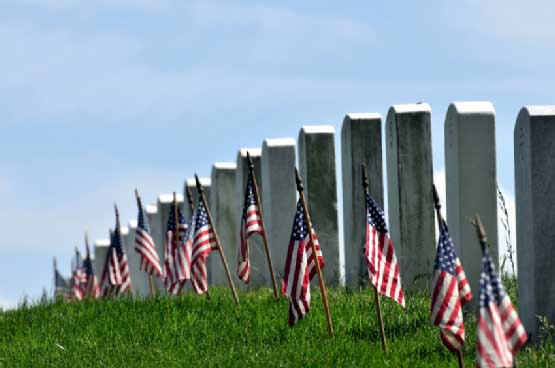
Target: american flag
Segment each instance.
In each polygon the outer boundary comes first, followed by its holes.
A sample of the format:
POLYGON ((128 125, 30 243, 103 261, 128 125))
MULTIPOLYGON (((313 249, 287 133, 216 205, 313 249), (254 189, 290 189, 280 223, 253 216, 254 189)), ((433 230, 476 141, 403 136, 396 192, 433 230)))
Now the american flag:
POLYGON ((452 351, 456 351, 460 349, 464 343, 465 337, 465 330, 462 309, 462 305, 467 302, 472 298, 471 290, 449 234, 446 222, 440 217, 440 231, 432 285, 432 300, 430 321, 432 325, 439 326, 441 331, 441 338, 445 346, 452 351))
POLYGON ((391 298, 403 307, 405 307, 405 301, 400 278, 398 265, 392 240, 390 239, 383 211, 372 197, 367 192, 366 194, 367 221, 365 255, 367 263, 370 283, 375 286, 378 292, 391 298))
POLYGON ((255 196, 253 174, 249 172, 245 193, 245 199, 242 216, 240 232, 240 246, 238 250, 238 263, 237 274, 239 278, 248 284, 250 280, 250 263, 249 254, 248 239, 252 234, 259 233, 263 231, 261 222, 262 220, 261 212, 255 196))
POLYGON ((290 298, 289 315, 289 326, 293 326, 309 312, 310 306, 310 282, 317 271, 308 230, 312 232, 320 268, 324 268, 324 261, 316 235, 313 229, 309 229, 304 214, 304 207, 302 201, 299 199, 293 225, 285 266, 284 279, 282 283, 282 294, 290 298))
POLYGON ((73 266, 73 278, 72 282, 73 288, 73 293, 74 293, 73 297, 78 300, 82 300, 84 296, 82 289, 82 284, 86 283, 87 279, 86 278, 85 270, 83 268, 83 262, 79 250, 75 249, 76 254, 75 255, 75 262, 73 266))
POLYGON ((110 247, 108 253, 108 272, 110 285, 112 286, 115 295, 120 295, 130 290, 131 286, 127 256, 122 246, 121 231, 119 221, 119 217, 117 217, 115 230, 112 233, 110 247))
POLYGON ((58 270, 57 267, 56 260, 54 260, 54 297, 57 298, 61 297, 65 300, 70 300, 73 295, 73 291, 70 285, 71 284, 70 280, 65 278, 58 270))
POLYGON ((81 290, 83 297, 91 297, 97 299, 100 295, 100 290, 97 277, 94 272, 90 255, 90 250, 87 244, 87 251, 86 256, 83 262, 83 269, 85 276, 81 285, 81 290))
POLYGON ((147 216, 142 205, 140 197, 137 195, 138 215, 137 227, 135 237, 135 251, 141 256, 140 268, 148 274, 152 276, 156 276, 158 277, 162 276, 162 270, 154 242, 150 234, 150 229, 147 216))
POLYGON ((192 258, 191 267, 193 288, 197 294, 204 294, 208 289, 207 271, 206 262, 208 255, 214 250, 218 250, 214 231, 208 217, 207 211, 205 207, 204 201, 200 200, 197 209, 196 213, 194 237, 192 251, 192 258))
POLYGON ((480 279, 480 310, 478 322, 476 358, 477 367, 513 367, 514 356, 527 340, 527 335, 524 328, 498 275, 495 271, 487 246, 483 245, 482 268, 480 279))
POLYGON ((186 281, 189 277, 189 271, 190 257, 185 251, 185 247, 182 241, 187 228, 186 222, 179 207, 175 202, 170 209, 166 235, 165 257, 164 268, 164 283, 167 291, 174 295, 178 294, 186 281), (176 227, 175 214, 177 210, 178 222, 177 228, 179 235, 175 236, 176 227))

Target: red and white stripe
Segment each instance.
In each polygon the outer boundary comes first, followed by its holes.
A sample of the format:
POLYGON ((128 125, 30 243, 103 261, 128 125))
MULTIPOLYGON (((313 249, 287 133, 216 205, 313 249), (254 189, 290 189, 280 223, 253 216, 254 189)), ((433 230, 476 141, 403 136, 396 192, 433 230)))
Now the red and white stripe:
POLYGON ((86 284, 87 280, 87 276, 85 270, 79 267, 74 271, 73 276, 73 293, 74 298, 78 300, 82 300, 86 294, 84 294, 83 290, 83 286, 86 284))
POLYGON ((162 270, 159 259, 154 242, 151 236, 148 232, 138 226, 136 230, 135 241, 135 251, 139 254, 141 258, 140 263, 140 269, 146 272, 147 274, 158 277, 162 276, 162 270))
POLYGON ((248 239, 252 234, 258 233, 262 234, 263 230, 261 222, 261 214, 258 205, 254 204, 246 208, 242 217, 240 233, 240 246, 238 250, 238 261, 237 276, 247 284, 250 282, 250 263, 248 239))
POLYGON ((433 283, 434 287, 432 297, 432 307, 430 319, 432 325, 439 326, 441 331, 441 338, 445 346, 454 351, 459 350, 464 343, 465 337, 465 330, 462 309, 461 299, 459 295, 457 278, 447 272, 436 270, 434 274, 433 283))
POLYGON ((365 253, 368 268, 369 278, 369 282, 376 287, 379 293, 385 295, 394 300, 403 307, 405 307, 405 301, 399 273, 399 266, 397 261, 393 244, 387 233, 380 232, 373 226, 367 222, 366 242, 365 253))
POLYGON ((218 250, 214 231, 210 223, 205 225, 200 227, 195 231, 192 249, 191 277, 193 288, 198 295, 204 294, 208 289, 207 269, 206 265, 207 257, 214 250, 218 250))
POLYGON ((166 239, 164 269, 164 283, 167 291, 171 294, 177 295, 184 285, 186 280, 190 278, 189 263, 190 265, 190 258, 185 250, 185 245, 179 240, 183 239, 187 227, 183 224, 179 224, 178 227, 179 233, 179 237, 174 237, 174 231, 171 230, 166 233, 166 239))
POLYGON ((123 281, 123 277, 121 271, 120 258, 117 253, 116 247, 110 247, 108 255, 108 267, 109 281, 111 285, 121 285, 123 281))
POLYGON ((478 367, 513 367, 514 354, 523 346, 527 339, 527 335, 523 326, 516 312, 513 307, 508 295, 505 295, 500 305, 492 302, 485 308, 480 308, 480 313, 478 323, 476 358, 476 363, 478 367))
MULTIPOLYGON (((317 271, 309 235, 300 241, 291 241, 289 245, 285 268, 284 277, 282 284, 282 294, 290 298, 289 316, 289 326, 293 326, 309 312, 311 299, 310 290, 310 282, 317 271)), ((312 232, 320 268, 324 268, 324 261, 319 243, 315 233, 312 229, 312 232)))

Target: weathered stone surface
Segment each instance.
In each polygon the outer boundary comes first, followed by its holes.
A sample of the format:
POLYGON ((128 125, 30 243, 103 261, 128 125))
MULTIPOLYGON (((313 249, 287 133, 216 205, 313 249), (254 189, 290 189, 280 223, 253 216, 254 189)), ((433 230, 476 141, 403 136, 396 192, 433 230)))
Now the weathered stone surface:
POLYGON ((347 114, 344 119, 341 134, 343 193, 344 250, 345 254, 345 286, 349 289, 355 290, 361 286, 369 285, 367 265, 364 255, 364 247, 366 240, 366 227, 367 221, 365 209, 364 191, 362 187, 362 173, 361 164, 365 164, 367 169, 369 185, 369 193, 383 209, 384 205, 383 197, 382 150, 382 136, 381 132, 382 122, 380 114, 374 113, 366 113, 362 114, 347 114))
POLYGON ((275 273, 278 287, 283 276, 293 220, 296 210, 296 200, 297 196, 294 172, 296 164, 296 144, 294 138, 283 138, 281 139, 266 139, 263 143, 261 161, 261 169, 263 214, 275 273))
POLYGON ((387 166, 389 227, 399 263, 403 288, 407 290, 429 290, 430 282, 435 256, 436 243, 435 234, 435 220, 432 190, 433 172, 431 141, 431 107, 427 104, 393 105, 388 112, 386 126, 386 154, 387 166))
POLYGON ((335 129, 327 124, 320 126, 303 126, 299 132, 298 145, 299 169, 304 182, 306 198, 315 231, 316 231, 325 261, 325 267, 323 272, 327 285, 340 285, 340 276, 338 226, 337 191, 335 147, 335 129))
POLYGON ((108 252, 108 249, 110 245, 110 239, 102 239, 94 241, 94 260, 95 258, 94 267, 94 271, 100 281, 105 264, 108 252))
MULTIPOLYGON (((260 194, 262 205, 264 204, 263 199, 263 185, 261 175, 261 149, 257 148, 243 148, 238 151, 237 158, 237 170, 235 194, 238 199, 236 212, 240 218, 243 210, 245 190, 248 177, 248 173, 247 150, 249 153, 255 166, 255 174, 260 194)), ((249 250, 251 270, 251 278, 249 288, 267 287, 271 287, 271 278, 268 266, 263 240, 261 236, 254 234, 249 239, 249 250)), ((235 252, 231 255, 226 255, 230 264, 231 272, 236 274, 237 268, 237 248, 239 245, 237 242, 235 252)), ((238 285, 244 286, 242 280, 238 285)))
MULTIPOLYGON (((470 225, 469 221, 475 214, 479 214, 493 250, 493 258, 497 265, 498 255, 496 164, 495 120, 495 113, 493 105, 489 102, 455 102, 450 105, 447 112, 444 131, 445 139, 446 193, 447 220, 449 225, 449 231, 470 284, 471 290, 478 294, 481 268, 481 249, 478 243, 474 227, 470 225)), ((475 296, 472 300, 473 307, 479 307, 479 298, 475 296)))
MULTIPOLYGON (((156 204, 150 204, 145 207, 147 217, 149 222, 151 232, 151 236, 155 244, 156 249, 163 269, 163 258, 165 242, 164 238, 165 238, 162 231, 160 215, 158 208, 156 204)), ((154 283, 156 287, 159 292, 165 292, 164 286, 161 278, 155 276, 154 283)))
POLYGON ((528 106, 522 108, 517 118, 514 133, 516 207, 516 223, 519 297, 519 314, 524 325, 532 340, 537 342, 540 326, 536 316, 546 316, 551 324, 555 323, 555 174, 555 106, 528 106))
MULTIPOLYGON (((211 177, 210 206, 215 228, 216 228, 220 242, 230 266, 230 271, 234 279, 235 284, 238 284, 239 280, 232 268, 236 264, 230 262, 230 258, 236 255, 239 242, 239 221, 240 213, 237 213, 239 199, 235 194, 237 165, 234 163, 215 163, 212 168, 211 177)), ((218 255, 214 254, 213 256, 209 257, 208 264, 210 272, 209 277, 210 284, 227 286, 228 282, 225 270, 218 255)))
POLYGON ((132 292, 135 297, 146 297, 150 296, 149 275, 140 269, 141 256, 135 250, 135 238, 137 226, 137 220, 135 219, 130 221, 128 226, 129 230, 129 234, 127 238, 128 261, 132 283, 132 292))

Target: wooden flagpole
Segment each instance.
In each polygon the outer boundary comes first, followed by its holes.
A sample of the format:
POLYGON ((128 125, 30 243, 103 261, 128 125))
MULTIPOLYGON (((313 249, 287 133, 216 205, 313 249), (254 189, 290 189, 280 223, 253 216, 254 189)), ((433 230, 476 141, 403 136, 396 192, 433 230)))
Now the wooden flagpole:
POLYGON ((317 272, 324 307, 324 311, 325 311, 329 335, 332 337, 334 336, 334 331, 331 317, 329 309, 327 294, 323 277, 322 272, 317 254, 316 248, 313 236, 313 229, 311 220, 306 200, 304 194, 304 187, 298 169, 295 169, 297 190, 299 194, 302 204, 303 204, 304 214, 307 223, 309 238, 311 243, 312 251, 315 260, 315 264, 317 272))
MULTIPOLYGON (((441 213, 441 205, 437 191, 435 186, 434 184, 432 185, 433 189, 434 207, 435 207, 438 226, 439 231, 441 231, 443 219, 441 213)), ((459 368, 464 368, 464 363, 462 349, 462 345, 461 348, 457 350, 456 355, 457 353, 457 357, 459 368)))
POLYGON ((195 215, 194 214, 195 209, 194 206, 193 195, 191 191, 190 187, 186 186, 186 193, 187 199, 191 213, 191 216, 195 215))
POLYGON ((257 205, 260 215, 261 224, 262 230, 262 235, 266 253, 270 271, 274 293, 275 298, 279 301, 279 293, 275 276, 272 259, 268 243, 267 233, 266 231, 262 207, 259 194, 257 183, 254 171, 254 164, 252 158, 247 150, 247 156, 249 173, 252 177, 253 181, 253 188, 257 205))
MULTIPOLYGON (((377 287, 373 283, 372 285, 374 290, 374 294, 376 306, 377 316, 380 329, 381 340, 382 344, 383 351, 387 354, 387 346, 385 334, 384 325, 382 314, 380 298, 377 287)), ((368 190, 369 185, 366 166, 363 162, 362 167, 362 184, 365 195, 369 195, 368 190)), ((368 210, 367 205, 366 198, 364 198, 366 213, 368 210)))
POLYGON ((240 308, 240 304, 238 296, 233 282, 231 276, 227 262, 216 230, 213 224, 212 216, 205 197, 204 191, 200 182, 197 175, 195 174, 196 185, 200 201, 204 204, 208 217, 209 222, 215 237, 216 245, 219 251, 220 257, 223 264, 230 287, 231 291, 236 303, 238 308, 240 308))
MULTIPOLYGON (((150 292, 152 297, 157 297, 157 293, 154 284, 153 276, 150 273, 149 276, 149 284, 150 292)), ((137 201, 140 201, 140 197, 137 189, 135 189, 135 194, 137 201)), ((146 211, 143 210, 143 211, 146 216, 146 211)))

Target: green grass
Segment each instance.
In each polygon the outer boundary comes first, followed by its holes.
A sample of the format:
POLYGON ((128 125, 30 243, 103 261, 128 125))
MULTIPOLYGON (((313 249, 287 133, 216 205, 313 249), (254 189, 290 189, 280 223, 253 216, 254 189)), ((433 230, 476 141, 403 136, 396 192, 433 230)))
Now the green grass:
MULTIPOLYGON (((0 312, 0 367, 183 367, 196 365, 209 366, 296 366, 437 367, 457 367, 456 358, 440 344, 437 329, 428 324, 429 297, 408 295, 406 312, 389 300, 381 298, 389 350, 387 357, 382 352, 372 293, 368 290, 351 294, 338 290, 329 290, 330 306, 336 334, 335 338, 328 338, 321 300, 317 288, 313 288, 312 312, 294 328, 287 327, 288 302, 283 298, 278 304, 267 290, 240 294, 241 309, 237 310, 228 290, 212 288, 210 299, 189 294, 182 297, 142 301, 130 299, 41 304, 12 311, 0 312)), ((519 366, 555 366, 553 343, 533 349, 527 348, 518 355, 519 366)), ((466 317, 467 341, 464 352, 467 367, 473 366, 475 339, 475 318, 470 315, 466 317)))

